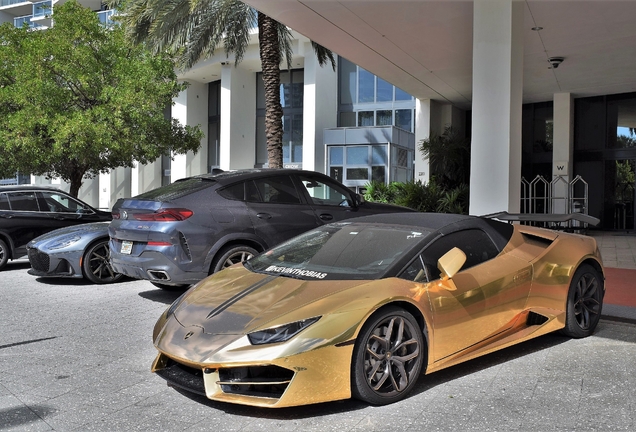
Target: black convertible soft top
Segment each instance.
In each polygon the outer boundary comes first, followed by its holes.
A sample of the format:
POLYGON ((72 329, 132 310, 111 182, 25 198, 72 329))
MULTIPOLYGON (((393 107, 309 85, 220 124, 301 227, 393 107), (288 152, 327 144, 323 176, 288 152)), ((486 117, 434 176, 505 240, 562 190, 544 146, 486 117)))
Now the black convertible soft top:
POLYGON ((430 241, 438 237, 449 234, 453 232, 471 229, 479 229, 485 232, 492 240, 500 252, 503 249, 510 239, 515 228, 510 224, 483 217, 472 216, 456 214, 436 213, 416 213, 392 213, 373 215, 356 218, 348 220, 348 222, 356 222, 405 226, 425 228, 433 232, 426 238, 430 241))

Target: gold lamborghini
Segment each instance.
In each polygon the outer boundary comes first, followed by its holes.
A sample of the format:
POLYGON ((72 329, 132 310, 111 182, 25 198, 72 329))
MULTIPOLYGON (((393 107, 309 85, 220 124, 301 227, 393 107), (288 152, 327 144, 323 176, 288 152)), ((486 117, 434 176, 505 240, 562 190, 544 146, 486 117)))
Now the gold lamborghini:
POLYGON ((445 214, 405 213, 364 217, 319 227, 239 264, 208 277, 183 294, 162 315, 154 328, 153 341, 159 353, 151 369, 171 385, 220 401, 267 407, 283 407, 343 399, 354 397, 371 404, 388 404, 406 397, 421 376, 556 330, 575 338, 591 335, 600 319, 604 290, 603 264, 594 238, 506 223, 486 218, 445 214))

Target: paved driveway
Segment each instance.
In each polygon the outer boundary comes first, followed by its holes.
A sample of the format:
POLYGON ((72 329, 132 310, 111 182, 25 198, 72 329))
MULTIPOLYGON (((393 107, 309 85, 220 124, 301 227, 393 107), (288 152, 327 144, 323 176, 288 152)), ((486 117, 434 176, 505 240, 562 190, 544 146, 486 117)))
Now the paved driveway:
POLYGON ((556 335, 551 335, 424 377, 412 396, 401 402, 386 407, 371 407, 352 400, 310 406, 275 410, 228 405, 187 396, 167 387, 164 381, 149 372, 155 353, 151 340, 152 328, 157 317, 179 294, 164 292, 143 281, 125 281, 114 285, 98 286, 81 281, 37 279, 27 274, 28 262, 12 262, 0 273, 0 430, 37 431, 281 431, 361 431, 556 430, 636 430, 636 325, 602 321, 595 336, 580 340, 572 340, 556 335))

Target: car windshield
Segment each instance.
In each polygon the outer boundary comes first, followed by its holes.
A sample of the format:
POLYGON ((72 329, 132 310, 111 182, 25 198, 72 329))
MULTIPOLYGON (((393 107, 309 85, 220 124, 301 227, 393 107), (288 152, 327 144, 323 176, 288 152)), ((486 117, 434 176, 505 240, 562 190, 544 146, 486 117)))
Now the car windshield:
POLYGON ((345 222, 325 226, 312 230, 278 246, 246 262, 245 267, 256 272, 298 278, 305 280, 364 279, 375 279, 383 277, 392 264, 416 247, 429 231, 400 226, 376 225, 349 223, 345 222))

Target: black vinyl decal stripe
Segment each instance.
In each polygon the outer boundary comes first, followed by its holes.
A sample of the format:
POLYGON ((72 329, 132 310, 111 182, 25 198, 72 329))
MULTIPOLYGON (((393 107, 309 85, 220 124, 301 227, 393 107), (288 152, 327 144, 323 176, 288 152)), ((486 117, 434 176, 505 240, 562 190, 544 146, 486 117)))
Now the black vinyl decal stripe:
POLYGON ((206 319, 209 319, 220 313, 244 297, 261 287, 265 285, 277 277, 278 276, 268 276, 268 277, 238 293, 215 308, 209 313, 206 319))

